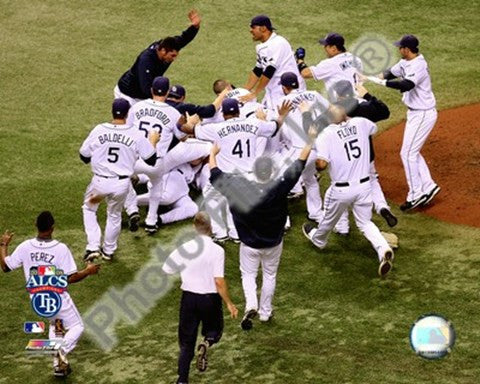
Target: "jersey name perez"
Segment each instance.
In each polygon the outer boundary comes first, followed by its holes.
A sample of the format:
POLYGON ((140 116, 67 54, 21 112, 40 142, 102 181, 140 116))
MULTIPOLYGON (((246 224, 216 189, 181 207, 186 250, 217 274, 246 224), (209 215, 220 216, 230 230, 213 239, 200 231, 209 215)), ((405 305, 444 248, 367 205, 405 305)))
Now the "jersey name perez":
POLYGON ((34 262, 45 262, 49 264, 53 264, 53 260, 55 259, 55 255, 50 254, 43 252, 38 251, 36 252, 32 252, 30 253, 31 261, 34 262))

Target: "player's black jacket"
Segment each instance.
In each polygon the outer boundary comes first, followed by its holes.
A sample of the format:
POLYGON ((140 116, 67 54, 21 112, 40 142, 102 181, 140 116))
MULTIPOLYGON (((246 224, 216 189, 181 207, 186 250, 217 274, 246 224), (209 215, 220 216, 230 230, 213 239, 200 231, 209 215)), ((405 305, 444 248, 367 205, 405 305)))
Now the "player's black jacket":
POLYGON ((280 178, 274 179, 266 183, 260 183, 248 180, 240 174, 223 173, 218 167, 211 169, 210 183, 227 198, 237 232, 242 243, 256 249, 274 247, 282 242, 287 215, 287 195, 297 182, 305 166, 305 161, 297 160, 291 164, 280 178))
MULTIPOLYGON (((142 99, 148 99, 151 95, 151 86, 154 78, 163 75, 169 67, 171 63, 167 63, 160 60, 157 55, 157 45, 161 40, 153 43, 139 55, 131 68, 121 76, 118 82, 118 86, 121 92, 133 98, 142 99)), ((179 50, 183 48, 194 39, 199 29, 192 25, 179 36, 174 36, 179 50)))

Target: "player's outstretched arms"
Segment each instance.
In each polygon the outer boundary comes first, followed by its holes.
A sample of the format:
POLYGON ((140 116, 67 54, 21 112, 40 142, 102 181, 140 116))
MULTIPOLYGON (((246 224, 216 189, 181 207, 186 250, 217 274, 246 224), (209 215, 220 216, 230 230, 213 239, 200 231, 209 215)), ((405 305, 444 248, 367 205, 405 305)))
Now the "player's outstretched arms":
POLYGON ((215 277, 215 282, 217 290, 217 291, 222 298, 223 300, 226 304, 231 316, 231 318, 236 319, 238 315, 238 310, 231 300, 228 291, 228 287, 225 279, 223 278, 215 277))
POLYGON ((0 263, 1 269, 5 272, 9 272, 10 270, 7 265, 5 261, 5 259, 8 255, 8 246, 10 243, 13 236, 15 234, 9 231, 7 229, 1 237, 0 246, 0 263))
POLYGON ((97 274, 101 266, 98 264, 91 263, 87 263, 87 267, 82 270, 68 276, 68 284, 71 284, 76 283, 84 279, 88 276, 90 275, 97 274))

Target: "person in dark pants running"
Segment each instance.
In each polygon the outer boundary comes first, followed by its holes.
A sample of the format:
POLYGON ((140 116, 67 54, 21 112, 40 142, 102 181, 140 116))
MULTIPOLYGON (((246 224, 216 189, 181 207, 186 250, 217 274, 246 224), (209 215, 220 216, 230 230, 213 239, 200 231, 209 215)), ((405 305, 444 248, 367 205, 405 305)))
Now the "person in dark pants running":
POLYGON ((207 354, 209 347, 218 342, 222 336, 223 328, 223 319, 222 298, 225 302, 232 318, 237 318, 238 310, 230 299, 226 282, 224 278, 224 263, 225 253, 222 247, 214 243, 211 237, 211 225, 210 218, 206 212, 198 212, 194 218, 194 226, 198 235, 193 239, 183 244, 170 254, 163 266, 163 271, 168 274, 180 273, 182 283, 181 288, 183 292, 181 298, 179 327, 178 329, 180 352, 178 363, 178 378, 177 383, 188 383, 190 364, 194 356, 195 347, 199 325, 202 324, 202 333, 204 340, 198 345, 197 366, 198 370, 204 372, 207 367, 207 354))

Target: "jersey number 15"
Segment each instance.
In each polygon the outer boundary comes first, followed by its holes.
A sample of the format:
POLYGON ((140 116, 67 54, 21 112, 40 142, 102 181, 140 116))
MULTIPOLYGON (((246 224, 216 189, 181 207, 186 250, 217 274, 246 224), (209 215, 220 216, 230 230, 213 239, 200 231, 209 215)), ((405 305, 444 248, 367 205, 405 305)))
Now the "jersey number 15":
POLYGON ((354 139, 347 142, 345 142, 344 147, 347 157, 348 161, 352 161, 352 157, 356 159, 358 159, 361 155, 361 148, 354 144, 358 143, 358 139, 354 139))

